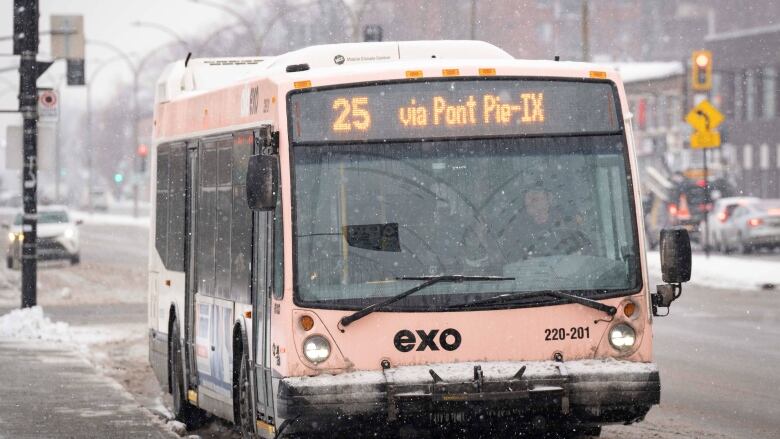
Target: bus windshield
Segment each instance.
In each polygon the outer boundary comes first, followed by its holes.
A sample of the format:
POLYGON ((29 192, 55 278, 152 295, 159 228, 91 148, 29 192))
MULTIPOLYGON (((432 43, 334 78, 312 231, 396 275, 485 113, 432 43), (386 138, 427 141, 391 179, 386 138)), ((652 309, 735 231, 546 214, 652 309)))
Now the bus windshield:
POLYGON ((295 220, 296 300, 306 305, 344 308, 361 307, 402 292, 420 282, 398 278, 450 274, 512 277, 510 281, 436 285, 393 304, 392 309, 430 309, 455 306, 504 292, 556 290, 597 297, 634 293, 640 288, 639 255, 624 136, 598 135, 445 140, 422 142, 343 143, 293 147, 295 220))

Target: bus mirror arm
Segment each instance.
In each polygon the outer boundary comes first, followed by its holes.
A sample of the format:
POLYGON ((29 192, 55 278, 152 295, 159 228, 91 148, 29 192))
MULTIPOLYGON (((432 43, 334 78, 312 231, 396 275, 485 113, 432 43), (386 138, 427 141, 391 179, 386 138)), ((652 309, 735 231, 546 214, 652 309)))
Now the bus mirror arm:
POLYGON ((679 298, 682 293, 682 283, 677 283, 675 284, 665 284, 657 286, 657 292, 651 295, 653 316, 663 317, 669 315, 669 309, 673 301, 679 298), (666 308, 666 312, 663 314, 659 313, 659 308, 666 308))
POLYGON ((250 209, 258 211, 271 211, 276 207, 278 194, 278 183, 279 167, 278 156, 272 155, 252 155, 249 159, 246 180, 246 190, 247 202, 250 209))

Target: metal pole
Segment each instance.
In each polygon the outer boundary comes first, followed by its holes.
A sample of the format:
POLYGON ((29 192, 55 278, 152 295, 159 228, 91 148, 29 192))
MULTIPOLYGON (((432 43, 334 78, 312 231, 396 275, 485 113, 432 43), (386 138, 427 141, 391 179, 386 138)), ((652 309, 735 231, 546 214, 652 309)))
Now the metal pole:
MULTIPOLYGON (((37 46, 31 50, 24 50, 21 54, 19 71, 20 75, 20 81, 19 108, 23 118, 23 204, 24 212, 22 220, 22 230, 23 236, 21 262, 21 288, 22 297, 21 304, 23 308, 36 306, 37 302, 37 250, 36 246, 37 236, 37 124, 38 120, 37 105, 37 46)), ((25 30, 28 35, 38 35, 38 18, 37 14, 25 23, 25 30)), ((26 0, 25 7, 38 11, 38 0, 26 0)))
MULTIPOLYGON (((703 162, 704 177, 705 201, 704 199, 705 209, 704 215, 705 223, 705 235, 704 242, 705 256, 708 258, 710 254, 710 246, 709 223, 709 215, 710 193, 709 180, 708 161, 707 152, 708 148, 702 148, 703 156, 703 162)), ((709 132, 709 125, 708 130, 709 132)))
POLYGON ((139 111, 137 94, 138 96, 138 85, 141 65, 139 64, 134 71, 133 90, 133 103, 132 136, 133 142, 131 154, 131 162, 133 170, 132 182, 133 210, 133 217, 136 218, 139 216, 139 210, 138 206, 139 202, 138 198, 139 194, 138 187, 138 181, 140 177, 140 164, 136 152, 139 140, 138 126, 139 120, 138 121, 139 111))
MULTIPOLYGON (((61 168, 62 164, 61 161, 61 131, 59 115, 61 117, 61 111, 55 122, 55 203, 60 203, 61 185, 61 168)), ((60 95, 60 87, 57 88, 58 98, 60 95)))
POLYGON ((86 147, 88 179, 87 184, 88 210, 90 214, 94 213, 93 188, 93 166, 92 129, 92 119, 91 94, 92 80, 88 79, 86 89, 86 147))

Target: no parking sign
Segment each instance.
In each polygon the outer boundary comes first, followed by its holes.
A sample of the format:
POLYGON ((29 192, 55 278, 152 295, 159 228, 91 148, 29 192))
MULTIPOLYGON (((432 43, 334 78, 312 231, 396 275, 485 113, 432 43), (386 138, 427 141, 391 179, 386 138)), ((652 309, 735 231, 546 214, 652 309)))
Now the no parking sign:
POLYGON ((39 89, 38 104, 39 121, 57 121, 58 117, 59 100, 57 92, 51 89, 39 89))

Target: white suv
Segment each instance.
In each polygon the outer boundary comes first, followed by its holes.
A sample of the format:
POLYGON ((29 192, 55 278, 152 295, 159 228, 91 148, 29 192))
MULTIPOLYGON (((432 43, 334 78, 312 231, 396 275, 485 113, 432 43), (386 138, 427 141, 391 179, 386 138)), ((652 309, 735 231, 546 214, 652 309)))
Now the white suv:
MULTIPOLYGON (((67 259, 73 265, 80 263, 80 247, 78 226, 83 222, 80 220, 74 221, 67 208, 62 206, 47 206, 38 208, 37 245, 37 252, 38 260, 67 259)), ((21 259, 23 234, 22 225, 22 214, 18 213, 12 224, 3 224, 4 228, 8 229, 8 238, 10 242, 7 251, 7 268, 15 268, 19 266, 21 259)))

